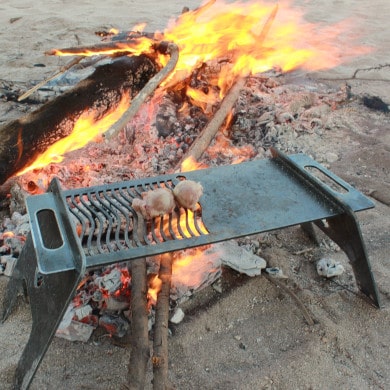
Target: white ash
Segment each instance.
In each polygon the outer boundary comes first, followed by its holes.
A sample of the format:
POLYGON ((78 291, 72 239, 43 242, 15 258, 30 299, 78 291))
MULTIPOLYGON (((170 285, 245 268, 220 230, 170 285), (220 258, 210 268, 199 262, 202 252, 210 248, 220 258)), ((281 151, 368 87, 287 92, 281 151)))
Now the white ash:
POLYGON ((266 268, 266 261, 262 258, 245 249, 244 247, 238 245, 236 241, 230 240, 222 243, 214 244, 215 250, 219 253, 221 260, 222 264, 231 268, 241 273, 243 273, 249 276, 255 276, 261 274, 261 270, 266 268))
POLYGON ((90 338, 93 332, 96 328, 88 324, 72 320, 67 327, 63 328, 58 328, 56 332, 56 336, 70 341, 74 341, 87 342, 90 338))
POLYGON ((185 314, 183 310, 179 307, 175 309, 169 320, 170 322, 174 324, 178 324, 184 320, 185 314))
POLYGON ((316 267, 318 274, 327 278, 332 278, 336 276, 338 276, 344 273, 345 269, 341 263, 335 261, 334 259, 330 258, 322 258, 317 262, 316 267))
POLYGON ((11 276, 17 260, 18 259, 13 256, 9 255, 10 256, 1 256, 1 263, 2 267, 5 263, 5 269, 4 267, 3 273, 4 275, 9 277, 11 276))
POLYGON ((117 268, 113 268, 112 271, 105 275, 100 277, 97 277, 94 282, 99 289, 103 290, 107 290, 109 294, 111 294, 118 290, 121 285, 121 273, 119 269, 117 268))

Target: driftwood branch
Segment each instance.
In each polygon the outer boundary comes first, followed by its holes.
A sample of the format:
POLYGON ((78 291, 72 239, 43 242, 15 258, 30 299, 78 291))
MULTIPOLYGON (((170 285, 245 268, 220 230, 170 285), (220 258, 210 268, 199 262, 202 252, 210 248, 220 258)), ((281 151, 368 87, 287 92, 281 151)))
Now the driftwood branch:
POLYGON ((140 37, 145 37, 151 39, 151 48, 155 42, 152 39, 153 35, 150 33, 134 33, 130 32, 125 39, 121 40, 113 40, 108 42, 104 42, 92 45, 79 46, 71 47, 60 49, 51 49, 45 52, 46 55, 50 55, 73 56, 75 55, 80 56, 105 55, 124 55, 133 53, 135 51, 134 47, 138 42, 140 37))
MULTIPOLYGON (((147 365, 150 357, 150 353, 148 331, 147 287, 147 275, 146 258, 140 258, 131 261, 131 299, 130 303, 131 313, 131 353, 128 367, 126 388, 132 390, 143 390, 145 387, 145 382, 147 365)), ((138 237, 143 237, 144 223, 143 217, 137 212, 138 225, 137 230, 138 237)))
MULTIPOLYGON (((109 130, 105 132, 106 139, 110 139, 118 134, 124 127, 134 116, 138 112, 140 107, 146 100, 156 89, 170 74, 174 69, 177 63, 179 55, 179 50, 176 44, 172 43, 166 43, 166 52, 170 54, 170 59, 165 67, 158 73, 150 79, 144 87, 132 101, 130 106, 122 116, 109 130)), ((164 44, 162 43, 160 46, 164 44)))
POLYGON ((155 320, 153 345, 154 351, 152 359, 153 367, 153 390, 167 390, 168 374, 168 330, 169 308, 169 301, 171 284, 172 268, 172 253, 165 253, 161 257, 159 277, 162 282, 161 290, 158 295, 155 320))

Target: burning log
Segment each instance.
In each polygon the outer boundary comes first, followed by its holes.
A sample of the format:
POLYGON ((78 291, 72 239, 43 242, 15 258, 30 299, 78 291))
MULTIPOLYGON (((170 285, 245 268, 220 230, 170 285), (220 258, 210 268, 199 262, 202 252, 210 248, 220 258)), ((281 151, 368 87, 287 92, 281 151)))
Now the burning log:
MULTIPOLYGON (((172 43, 167 43, 166 49, 165 46, 163 50, 170 54, 170 59, 166 66, 157 74, 151 78, 145 86, 134 99, 131 104, 127 111, 123 114, 121 118, 118 122, 114 124, 106 134, 106 138, 111 138, 117 134, 133 117, 138 111, 141 106, 146 100, 163 81, 167 78, 174 69, 177 63, 179 56, 179 50, 176 44, 172 43)), ((160 43, 160 46, 163 46, 163 43, 160 43)))
POLYGON ((0 136, 2 141, 0 149, 0 184, 2 184, 9 178, 30 165, 50 146, 71 134, 77 121, 84 113, 90 113, 94 121, 99 120, 119 106, 125 99, 130 100, 144 87, 148 80, 158 72, 159 68, 151 58, 145 55, 134 57, 122 57, 108 64, 97 67, 94 73, 67 92, 33 112, 22 118, 11 122, 0 129, 0 136))

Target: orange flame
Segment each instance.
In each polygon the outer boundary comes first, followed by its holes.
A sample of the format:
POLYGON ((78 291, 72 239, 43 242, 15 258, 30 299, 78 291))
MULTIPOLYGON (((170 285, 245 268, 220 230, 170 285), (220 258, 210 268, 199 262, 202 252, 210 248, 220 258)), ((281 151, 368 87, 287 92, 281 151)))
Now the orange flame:
POLYGON ((155 305, 157 301, 157 296, 161 289, 162 283, 161 279, 157 275, 149 281, 148 296, 148 304, 151 305, 155 305))
POLYGON ((202 169, 207 168, 207 165, 202 163, 197 162, 195 158, 192 156, 190 156, 184 160, 181 165, 181 172, 187 172, 199 169, 202 169))
MULTIPOLYGON (((154 35, 154 40, 147 37, 141 37, 125 43, 121 42, 116 49, 104 48, 97 52, 84 51, 78 55, 113 54, 124 51, 134 55, 154 52, 154 41, 159 40, 172 41, 178 45, 180 56, 174 71, 165 86, 174 84, 188 76, 198 67, 207 62, 224 60, 217 83, 222 92, 226 91, 238 77, 264 72, 277 67, 287 72, 300 67, 310 70, 315 70, 333 67, 341 63, 343 57, 367 53, 370 49, 366 47, 359 47, 350 42, 340 42, 341 37, 349 37, 357 34, 351 34, 352 21, 345 21, 329 26, 310 23, 305 20, 303 11, 293 6, 287 0, 282 2, 277 6, 268 2, 255 0, 228 3, 223 0, 212 0, 206 2, 198 9, 184 13, 170 23, 163 33, 157 31, 154 35)), ((76 55, 65 51, 56 50, 56 55, 76 55)), ((164 65, 169 59, 161 55, 160 59, 164 65)), ((144 28, 143 24, 136 28, 144 28)))
POLYGON ((176 286, 180 285, 184 285, 190 288, 200 285, 205 271, 210 272, 215 271, 215 261, 220 255, 216 252, 211 252, 207 250, 208 246, 199 247, 177 253, 178 257, 174 259, 172 266, 172 285, 176 286))
MULTIPOLYGON (((271 3, 256 0, 229 2, 222 0, 212 0, 205 3, 198 9, 184 13, 177 19, 171 21, 163 33, 159 32, 154 34, 154 38, 140 37, 125 42, 117 42, 117 48, 104 48, 99 51, 82 51, 79 55, 88 56, 103 54, 108 55, 126 51, 129 55, 152 54, 164 65, 169 57, 155 52, 155 43, 160 40, 173 41, 179 48, 179 58, 175 68, 166 82, 162 86, 166 88, 191 75, 194 70, 207 63, 219 68, 218 74, 213 81, 211 76, 209 82, 219 88, 221 99, 237 78, 269 70, 275 67, 288 71, 301 67, 311 70, 334 67, 347 57, 367 53, 370 49, 366 47, 358 47, 349 42, 340 42, 341 37, 352 37, 350 20, 326 27, 307 22, 304 18, 303 12, 286 1, 281 2, 277 8, 271 3)), ((62 160, 64 153, 82 147, 95 137, 108 129, 118 119, 129 105, 129 101, 123 101, 118 109, 99 121, 95 121, 93 113, 85 113, 78 121, 72 134, 49 148, 35 163, 18 174, 62 160)), ((191 101, 206 110, 215 103, 217 97, 211 89, 206 93, 188 88, 189 97, 191 101)), ((69 52, 54 50, 56 55, 76 55, 73 51, 69 52)), ((146 26, 140 24, 134 28, 141 30, 146 26)), ((184 166, 183 170, 190 170, 184 166)))
POLYGON ((113 109, 101 119, 95 119, 95 112, 91 112, 87 111, 83 113, 75 123, 72 133, 53 144, 44 152, 38 156, 34 163, 18 173, 18 176, 34 169, 41 168, 53 162, 58 163, 64 159, 63 155, 68 152, 82 148, 109 128, 118 120, 130 105, 130 99, 126 94, 122 99, 117 107, 113 109))
POLYGON ((180 47, 180 57, 175 72, 169 83, 173 84, 184 74, 189 75, 193 69, 208 61, 227 57, 230 64, 221 75, 218 84, 221 90, 227 90, 237 77, 262 72, 278 67, 285 71, 289 71, 298 67, 302 67, 312 70, 333 67, 341 62, 341 54, 345 55, 346 46, 351 55, 367 52, 367 48, 358 48, 351 45, 335 45, 335 41, 350 27, 346 21, 329 27, 322 27, 308 22, 304 20, 302 11, 293 7, 287 2, 280 3, 274 21, 265 29, 268 19, 275 11, 274 4, 254 0, 246 2, 238 2, 227 3, 222 0, 205 2, 199 9, 182 14, 176 21, 172 21, 169 27, 164 31, 164 39, 174 42, 180 47))

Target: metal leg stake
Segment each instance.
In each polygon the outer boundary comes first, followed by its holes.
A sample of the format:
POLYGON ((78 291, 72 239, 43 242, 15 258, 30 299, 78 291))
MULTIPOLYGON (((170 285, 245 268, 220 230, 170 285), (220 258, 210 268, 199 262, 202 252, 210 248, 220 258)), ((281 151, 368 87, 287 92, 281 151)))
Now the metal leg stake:
POLYGON ((74 270, 46 275, 38 274, 37 260, 32 243, 31 235, 30 234, 15 267, 16 273, 11 279, 7 288, 6 297, 4 305, 3 320, 7 318, 10 313, 16 298, 17 291, 25 280, 27 292, 30 299, 30 303, 32 315, 32 328, 30 336, 20 359, 15 373, 13 390, 28 389, 38 367, 43 358, 46 351, 66 310, 83 275, 74 270))
POLYGON ((326 219, 327 225, 321 220, 314 222, 319 228, 335 242, 339 245, 342 250, 346 253, 351 263, 358 287, 367 297, 370 303, 380 308, 380 302, 379 295, 371 269, 371 265, 367 254, 363 239, 359 225, 353 212, 346 209, 344 213, 328 219, 326 219))

